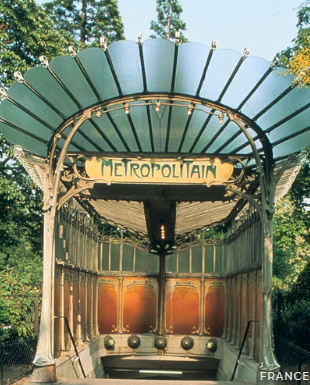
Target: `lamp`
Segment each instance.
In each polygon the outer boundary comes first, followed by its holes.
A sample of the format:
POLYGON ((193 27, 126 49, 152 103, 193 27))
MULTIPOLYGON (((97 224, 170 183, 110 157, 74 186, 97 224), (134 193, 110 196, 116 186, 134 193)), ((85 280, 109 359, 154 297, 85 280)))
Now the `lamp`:
POLYGON ((192 115, 193 110, 194 106, 193 103, 190 103, 187 107, 187 112, 189 116, 192 115))
POLYGON ((155 111, 158 112, 160 111, 161 103, 158 99, 155 103, 155 111))
POLYGON ((139 32, 137 34, 137 40, 140 44, 142 39, 142 34, 143 33, 139 32))
POLYGON ((220 122, 218 123, 223 124, 224 120, 224 115, 225 114, 221 113, 218 115, 219 121, 220 122))
POLYGON ((130 109, 129 104, 125 102, 123 105, 124 110, 126 115, 128 115, 130 113, 130 109))

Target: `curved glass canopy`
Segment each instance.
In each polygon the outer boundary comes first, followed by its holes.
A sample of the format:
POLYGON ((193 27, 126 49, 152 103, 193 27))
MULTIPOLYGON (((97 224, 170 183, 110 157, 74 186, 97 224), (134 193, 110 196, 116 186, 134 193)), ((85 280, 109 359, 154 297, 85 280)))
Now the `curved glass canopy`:
POLYGON ((68 151, 96 153, 100 152, 163 153, 251 156, 252 152, 248 140, 237 124, 230 120, 228 112, 236 113, 245 125, 259 152, 263 153, 265 145, 269 145, 276 161, 301 150, 310 144, 309 120, 310 114, 310 89, 292 88, 292 75, 284 76, 283 71, 262 58, 248 57, 247 52, 242 54, 229 50, 210 49, 203 45, 192 43, 177 45, 168 40, 154 39, 139 43, 124 40, 113 43, 105 50, 98 48, 90 48, 75 54, 58 57, 48 63, 43 59, 43 65, 30 69, 23 77, 17 73, 17 80, 7 92, 0 106, 0 130, 11 143, 20 145, 26 150, 44 157, 48 156, 48 147, 54 134, 61 132, 62 139, 57 143, 60 149, 70 130, 69 123, 88 109, 92 112, 91 118, 82 123, 70 146, 68 151))

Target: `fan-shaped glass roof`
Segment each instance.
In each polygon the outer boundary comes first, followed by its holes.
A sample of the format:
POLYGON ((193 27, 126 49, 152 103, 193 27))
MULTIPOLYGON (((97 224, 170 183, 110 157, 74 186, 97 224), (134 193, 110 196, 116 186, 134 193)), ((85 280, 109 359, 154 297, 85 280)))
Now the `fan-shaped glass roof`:
MULTIPOLYGON (((291 87, 292 75, 284 76, 282 69, 272 65, 262 58, 249 57, 230 50, 215 50, 199 44, 189 43, 177 45, 168 40, 152 39, 141 44, 130 41, 119 41, 112 44, 105 50, 91 47, 76 54, 58 57, 43 66, 33 68, 11 86, 0 106, 0 130, 10 142, 21 145, 26 150, 44 157, 48 155, 48 146, 54 134, 60 131, 63 139, 67 136, 71 126, 62 131, 63 127, 87 110, 92 110, 91 118, 83 123, 74 137, 68 151, 76 152, 101 152, 168 153, 222 155, 252 155, 247 139, 238 126, 225 113, 232 110, 243 121, 260 152, 270 142, 275 160, 281 159, 310 145, 309 119, 310 115, 310 90, 291 87), (124 103, 128 103, 129 113, 125 114, 124 103), (224 118, 220 119, 220 113, 224 113, 224 118)), ((59 140, 58 147, 63 145, 65 140, 59 140)))

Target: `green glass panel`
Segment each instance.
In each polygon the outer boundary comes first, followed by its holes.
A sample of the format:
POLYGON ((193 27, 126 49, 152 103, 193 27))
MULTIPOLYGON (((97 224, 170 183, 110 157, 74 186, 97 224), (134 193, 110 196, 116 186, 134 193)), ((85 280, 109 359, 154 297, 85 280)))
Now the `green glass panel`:
POLYGON ((187 250, 185 250, 178 253, 178 272, 181 273, 189 273, 189 249, 187 250))
POLYGON ((98 102, 98 100, 85 77, 78 66, 74 58, 68 55, 62 55, 64 56, 57 57, 51 61, 50 66, 57 76, 63 83, 79 103, 85 108, 98 102))
POLYGON ((92 117, 96 124, 98 125, 102 132, 104 132, 106 136, 116 148, 118 152, 126 151, 126 149, 119 136, 115 130, 109 119, 107 115, 103 114, 100 118, 96 118, 95 114, 93 114, 92 117))
POLYGON ((278 97, 281 93, 291 86, 294 76, 288 74, 285 76, 283 76, 283 68, 275 68, 271 73, 251 96, 247 103, 242 107, 241 111, 246 115, 252 118, 265 107, 278 97))
MULTIPOLYGON (((286 137, 297 132, 309 127, 310 115, 310 108, 308 108, 308 109, 297 115, 272 131, 270 133, 268 136, 271 142, 280 141, 278 140, 285 141, 286 137)), ((290 140, 294 142, 294 138, 290 139, 290 140)))
POLYGON ((125 244, 123 246, 123 263, 122 270, 125 271, 133 271, 133 264, 134 250, 133 246, 132 246, 125 244))
POLYGON ((196 247, 192 248, 192 273, 201 273, 202 271, 202 247, 196 247))
POLYGON ((107 271, 109 270, 109 244, 105 243, 103 245, 103 251, 102 266, 102 270, 107 271))
POLYGON ((111 247, 111 271, 119 271, 120 267, 120 244, 113 244, 112 242, 111 247))
POLYGON ((168 273, 172 273, 176 272, 176 268, 177 254, 170 254, 172 255, 167 255, 165 258, 165 272, 168 273))
POLYGON ((62 113, 67 117, 71 116, 78 111, 78 107, 76 105, 69 96, 63 89, 56 80, 47 69, 40 66, 38 66, 28 70, 24 77, 27 82, 39 93, 49 102, 53 105, 62 113))
POLYGON ((157 255, 149 253, 148 256, 148 272, 151 273, 159 273, 160 265, 160 257, 157 255))
MULTIPOLYGON (((204 124, 206 120, 209 116, 210 115, 206 113, 201 111, 194 110, 192 114, 192 116, 182 148, 182 152, 189 152, 196 138, 204 124)), ((205 107, 199 106, 200 109, 202 109, 207 112, 211 111, 211 109, 205 107)), ((203 145, 202 143, 201 148, 203 145)))
POLYGON ((222 252, 223 254, 223 246, 219 245, 221 246, 216 246, 216 255, 215 272, 218 273, 222 273, 223 269, 222 259, 223 257, 222 252))
POLYGON ((63 122, 63 119, 52 109, 43 101, 24 85, 17 82, 15 82, 10 88, 8 92, 9 96, 40 119, 47 123, 55 129, 63 122))
POLYGON ((255 86, 257 83, 266 72, 270 66, 270 62, 262 58, 249 56, 245 59, 234 78, 231 84, 225 94, 222 100, 223 104, 231 106, 233 108, 237 108, 255 86))
POLYGON ((153 92, 171 92, 171 87, 174 57, 175 45, 173 42, 166 39, 161 39, 158 38, 154 39, 146 40, 143 44, 143 51, 147 84, 148 91, 153 92))
POLYGON ((108 47, 108 51, 117 77, 123 94, 128 94, 141 93, 143 90, 143 83, 139 52, 139 48, 136 42, 127 40, 122 40, 115 42, 108 47))
POLYGON ((218 148, 228 141, 229 139, 239 131, 240 132, 241 131, 239 127, 233 122, 230 122, 225 128, 224 130, 219 136, 213 143, 208 150, 208 152, 213 153, 211 152, 216 152, 218 148))
POLYGON ((131 127, 129 122, 128 117, 125 113, 123 108, 119 109, 121 110, 114 111, 110 114, 112 118, 117 126, 123 137, 130 149, 130 151, 139 151, 138 146, 131 127))
POLYGON ((264 129, 264 130, 272 126, 284 118, 290 115, 308 104, 310 99, 310 90, 307 88, 297 88, 299 87, 293 89, 280 100, 271 108, 260 117, 257 121, 258 125, 264 129))
MULTIPOLYGON (((174 107, 172 110, 172 115, 170 129, 169 142, 168 151, 173 152, 178 152, 178 151, 188 118, 187 108, 185 107, 174 107)), ((187 103, 177 103, 186 106, 189 104, 187 103)))
POLYGON ((292 140, 285 141, 282 143, 274 147, 274 157, 275 159, 279 157, 288 155, 299 151, 310 145, 310 132, 308 131, 304 133, 300 135, 299 135, 292 140))
POLYGON ((166 139, 167 131, 169 108, 168 106, 162 106, 159 112, 157 112, 152 108, 150 108, 150 112, 153 131, 154 145, 156 153, 157 152, 164 152, 165 150, 166 139))
POLYGON ((240 53, 230 50, 223 50, 219 49, 214 52, 210 63, 208 69, 203 85, 201 89, 200 96, 212 100, 217 100, 228 81, 241 57, 240 53))
MULTIPOLYGON (((201 152, 204 148, 211 140, 215 135, 222 127, 222 125, 219 121, 218 117, 213 115, 208 123, 208 124, 207 128, 205 128, 202 135, 201 136, 194 149, 193 152, 197 153, 201 152)), ((205 119, 209 118, 208 117, 205 113, 205 119)), ((200 128, 200 126, 198 131, 199 133, 200 128)), ((207 151, 210 152, 210 150, 207 151)))
POLYGON ((1 122, 0 123, 0 130, 6 139, 11 143, 20 145, 24 149, 29 151, 37 155, 45 157, 47 154, 47 145, 39 141, 34 139, 27 135, 22 133, 19 131, 1 122))
POLYGON ((225 154, 229 153, 240 146, 246 143, 247 143, 247 139, 243 133, 239 133, 241 134, 239 135, 224 148, 221 152, 221 153, 225 154))
POLYGON ((102 100, 110 99, 119 95, 117 89, 112 73, 105 54, 103 50, 99 48, 90 48, 80 51, 77 55, 88 75, 97 91, 101 97, 102 100))
POLYGON ((214 257, 214 246, 212 245, 208 245, 206 246, 205 247, 205 273, 213 273, 214 257))
POLYGON ((17 107, 7 100, 4 100, 0 106, 0 116, 6 120, 18 126, 24 130, 31 133, 44 140, 48 142, 51 137, 52 131, 48 128, 17 107))
MULTIPOLYGON (((150 152, 152 150, 151 148, 151 144, 149 128, 148 120, 147 115, 147 109, 145 106, 133 107, 136 103, 131 103, 130 115, 131 117, 137 133, 142 149, 142 151, 146 152, 150 152)), ((152 106, 148 107, 152 109, 152 106)))
POLYGON ((136 247, 136 252, 135 267, 135 271, 138 272, 146 272, 146 266, 147 252, 144 251, 137 248, 136 247))
POLYGON ((180 45, 178 49, 178 59, 176 72, 175 87, 175 92, 185 94, 191 95, 195 95, 199 85, 208 55, 209 51, 208 47, 202 44, 190 43, 186 43, 180 45))
MULTIPOLYGON (((101 147, 101 151, 111 151, 112 149, 102 137, 89 120, 86 120, 81 126, 79 130, 81 132, 82 132, 95 143, 100 147, 101 147)), ((98 151, 97 148, 96 151, 98 151)))

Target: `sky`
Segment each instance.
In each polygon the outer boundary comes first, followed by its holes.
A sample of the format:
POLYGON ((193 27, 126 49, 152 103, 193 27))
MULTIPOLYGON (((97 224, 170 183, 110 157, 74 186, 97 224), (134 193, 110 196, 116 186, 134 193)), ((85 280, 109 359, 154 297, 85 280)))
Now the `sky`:
MULTIPOLYGON (((292 39, 296 36, 297 30, 296 25, 297 19, 296 15, 298 7, 303 0, 178 0, 183 7, 182 20, 187 24, 187 29, 184 34, 190 41, 204 44, 210 46, 212 40, 217 41, 217 48, 226 48, 241 52, 246 47, 250 48, 250 56, 259 56, 271 61, 277 52, 281 51, 291 44, 292 39)), ((125 28, 125 37, 130 40, 136 40, 137 32, 142 32, 143 40, 148 39, 151 33, 149 29, 151 20, 156 20, 156 0, 118 0, 119 8, 125 28)), ((44 0, 37 0, 37 3, 42 4, 44 0)))

